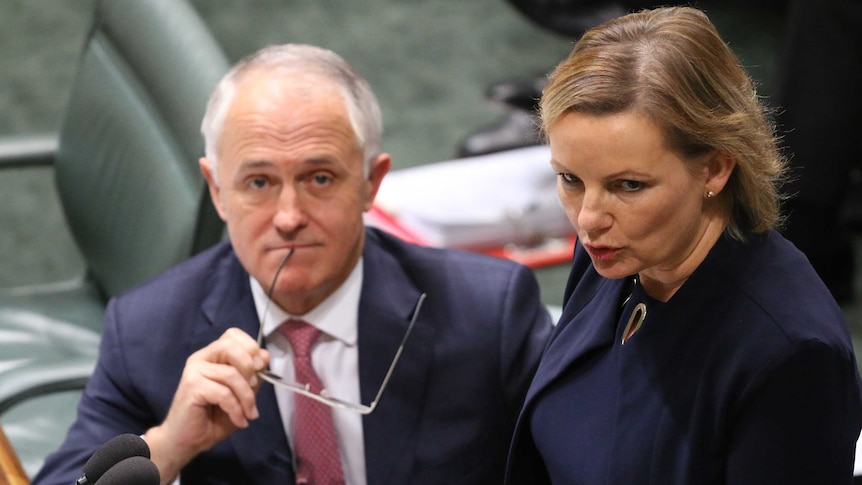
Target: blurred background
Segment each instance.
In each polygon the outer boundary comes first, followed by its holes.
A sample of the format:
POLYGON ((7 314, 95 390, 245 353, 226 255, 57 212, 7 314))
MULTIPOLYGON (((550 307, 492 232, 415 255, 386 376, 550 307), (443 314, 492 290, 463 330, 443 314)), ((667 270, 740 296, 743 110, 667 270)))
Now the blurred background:
MULTIPOLYGON (((441 1, 397 0, 323 0, 292 2, 284 0, 191 0, 233 62, 267 44, 290 42, 310 43, 329 48, 344 56, 367 78, 380 99, 385 123, 384 148, 393 155, 394 170, 456 158, 465 139, 506 119, 507 109, 485 97, 492 85, 508 82, 525 82, 543 76, 569 52, 575 39, 537 24, 503 0, 441 1)), ((92 0, 0 0, 0 136, 52 132, 58 129, 78 54, 91 19, 92 0)), ((51 168, 5 171, 0 180, 0 286, 26 285, 78 276, 84 267, 68 232, 53 187, 51 168)), ((781 10, 765 4, 755 7, 729 2, 715 2, 722 5, 703 6, 761 86, 761 94, 768 97, 773 88, 782 18, 781 10)), ((560 304, 567 269, 563 266, 538 271, 546 303, 560 304)))
MULTIPOLYGON (((380 101, 385 121, 384 149, 393 155, 394 170, 457 158, 470 135, 505 122, 509 110, 486 95, 498 83, 522 83, 541 78, 568 53, 576 39, 529 18, 506 0, 437 1, 403 0, 321 0, 292 2, 285 0, 191 0, 232 62, 265 45, 288 42, 310 43, 329 48, 344 56, 369 80, 380 101)), ((0 0, 0 136, 54 132, 58 129, 78 55, 91 19, 93 0, 0 0)), ((0 287, 33 284, 78 276, 84 267, 67 229, 53 188, 52 169, 6 170, 0 180, 0 287)), ((769 104, 775 92, 784 19, 784 1, 757 2, 704 0, 694 3, 706 11, 759 86, 758 92, 769 104)), ((537 270, 545 302, 560 305, 567 268, 563 265, 537 270)), ((844 306, 852 327, 862 336, 862 309, 849 302, 844 306)))
MULTIPOLYGON (((191 0, 232 62, 265 45, 288 42, 310 43, 329 48, 344 56, 369 80, 380 101, 385 121, 384 149, 393 155, 394 170, 458 158, 466 139, 506 121, 510 109, 488 98, 489 89, 501 83, 522 83, 541 78, 568 53, 576 39, 527 17, 507 0, 436 1, 404 0, 321 0, 292 2, 285 0, 191 0)), ((76 63, 91 17, 93 0, 0 0, 0 136, 55 132, 58 128, 76 63)), ((0 181, 0 287, 25 285, 76 277, 84 268, 67 229, 53 186, 51 168, 4 171, 0 181)), ((767 104, 774 100, 784 19, 784 2, 775 0, 760 2, 702 0, 694 4, 704 9, 745 65, 767 104)), ((560 305, 567 270, 566 264, 537 270, 545 302, 560 305)), ((852 329, 862 337, 862 309, 858 297, 843 305, 852 329)))
MULTIPOLYGON (((559 28, 553 29, 512 6, 525 0, 422 1, 418 0, 190 0, 232 62, 266 45, 289 42, 308 43, 329 48, 342 55, 368 80, 379 98, 385 122, 384 149, 393 156, 393 171, 460 158, 477 135, 510 133, 508 141, 517 144, 519 134, 505 131, 512 129, 512 107, 491 98, 502 86, 530 88, 568 54, 576 38, 559 28)), ((0 0, 0 137, 55 133, 59 128, 81 48, 92 19, 93 0, 0 0)), ((52 168, 3 170, 0 181, 0 289, 79 277, 85 267, 70 235, 55 191, 52 168)), ((785 21, 785 0, 698 0, 691 3, 704 9, 748 70, 766 104, 775 105, 785 21)), ((560 306, 568 270, 566 263, 535 269, 545 303, 560 306)), ((858 354, 862 355, 862 286, 856 271, 854 293, 842 303, 858 354)), ((534 0, 535 5, 608 4, 600 0, 534 0)), ((856 253, 862 255, 862 241, 855 232, 851 240, 856 253)), ((857 204, 857 231, 862 229, 862 199, 857 204)), ((649 6, 648 2, 629 0, 628 6, 649 6)), ((844 262, 853 274, 853 259, 844 262)))

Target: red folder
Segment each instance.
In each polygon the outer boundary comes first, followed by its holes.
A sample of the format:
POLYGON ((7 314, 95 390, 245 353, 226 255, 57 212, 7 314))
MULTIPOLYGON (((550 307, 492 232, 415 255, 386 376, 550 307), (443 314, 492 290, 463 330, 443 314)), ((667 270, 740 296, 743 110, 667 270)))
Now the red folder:
MULTIPOLYGON (((507 245, 501 247, 479 248, 465 248, 467 249, 499 257, 513 260, 532 268, 537 268, 564 263, 571 260, 576 240, 576 235, 562 238, 549 238, 533 246, 507 245)), ((423 245, 430 245, 419 234, 404 225, 394 216, 375 204, 366 215, 366 223, 385 231, 408 242, 423 245)))

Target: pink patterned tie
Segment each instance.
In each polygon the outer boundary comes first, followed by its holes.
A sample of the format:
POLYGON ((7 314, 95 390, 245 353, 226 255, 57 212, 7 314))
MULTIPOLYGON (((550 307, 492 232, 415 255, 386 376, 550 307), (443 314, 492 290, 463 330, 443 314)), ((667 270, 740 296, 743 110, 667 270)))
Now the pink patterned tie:
MULTIPOLYGON (((293 420, 294 445, 297 465, 296 475, 298 484, 319 485, 341 485, 345 484, 337 443, 337 438, 330 407, 300 394, 294 394, 295 402, 293 420)), ((279 331, 287 338, 294 350, 295 381, 300 384, 309 384, 311 392, 318 394, 323 389, 321 382, 312 365, 310 352, 320 333, 318 329, 303 321, 291 319, 280 326, 279 331)))

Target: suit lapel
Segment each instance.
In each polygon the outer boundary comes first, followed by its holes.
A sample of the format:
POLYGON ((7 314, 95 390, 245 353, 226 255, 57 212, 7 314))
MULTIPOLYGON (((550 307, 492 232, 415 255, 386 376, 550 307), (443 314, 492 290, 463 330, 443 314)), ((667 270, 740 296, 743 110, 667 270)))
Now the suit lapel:
MULTIPOLYGON (((375 411, 363 418, 363 428, 368 485, 409 483, 426 382, 433 358, 434 328, 426 313, 420 312, 400 360, 375 411)), ((397 260, 384 250, 373 237, 368 237, 364 253, 364 278, 359 310, 358 340, 359 352, 360 392, 363 404, 373 400, 401 342, 423 289, 416 288, 397 260)), ((246 429, 235 432, 229 440, 246 472, 260 483, 294 483, 291 452, 288 446, 272 385, 264 385, 258 393, 258 406, 261 416, 246 429)), ((213 272, 212 282, 201 308, 209 324, 198 326, 189 343, 199 349, 218 338, 233 325, 256 337, 259 325, 248 282, 248 276, 231 252, 213 272)), ((427 299, 433 305, 433 294, 427 299)))
POLYGON ((525 406, 569 366, 593 349, 612 343, 616 329, 615 312, 591 311, 582 311, 586 308, 613 308, 618 306, 620 292, 624 283, 622 280, 608 280, 597 276, 592 284, 584 285, 573 294, 565 308, 548 346, 544 354, 527 395, 525 406), (583 318, 584 313, 592 319, 583 318), (606 315, 597 319, 596 315, 606 315))
MULTIPOLYGON (((391 379, 375 411, 363 417, 363 427, 368 485, 379 485, 387 483, 409 483, 416 434, 424 398, 425 384, 432 361, 434 336, 434 328, 421 311, 391 379)), ((360 304, 358 333, 360 386, 363 403, 370 403, 374 398, 402 340, 422 291, 414 286, 397 261, 380 247, 373 238, 368 238, 364 255, 364 279, 360 304)))
MULTIPOLYGON (((257 403, 261 418, 251 422, 248 428, 235 432, 230 436, 229 441, 249 476, 254 477, 257 483, 289 484, 293 483, 292 455, 287 442, 273 387, 265 383, 258 392, 257 403)), ((239 327, 256 338, 259 327, 259 321, 254 306, 247 275, 232 252, 214 271, 211 285, 202 305, 202 310, 209 324, 200 326, 193 338, 193 344, 200 348, 217 339, 230 327, 239 327)))
POLYGON ((579 284, 572 286, 573 294, 568 298, 562 314, 544 353, 529 389, 515 428, 507 464, 506 483, 517 483, 528 480, 538 483, 549 481, 536 449, 532 444, 527 421, 537 397, 567 368, 595 349, 612 344, 615 336, 616 322, 612 321, 614 312, 591 312, 590 308, 612 308, 618 305, 620 292, 624 283, 620 280, 605 280, 588 268, 578 280, 579 284), (608 317, 597 320, 591 318, 604 313, 608 313, 608 317))

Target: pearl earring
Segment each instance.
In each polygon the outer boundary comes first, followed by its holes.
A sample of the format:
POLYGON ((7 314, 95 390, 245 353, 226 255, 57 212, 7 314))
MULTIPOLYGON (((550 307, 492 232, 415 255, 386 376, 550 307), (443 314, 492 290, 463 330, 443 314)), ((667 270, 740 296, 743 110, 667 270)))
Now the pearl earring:
POLYGON ((714 198, 716 194, 712 191, 707 191, 705 195, 706 198, 709 199, 710 199, 714 198))

